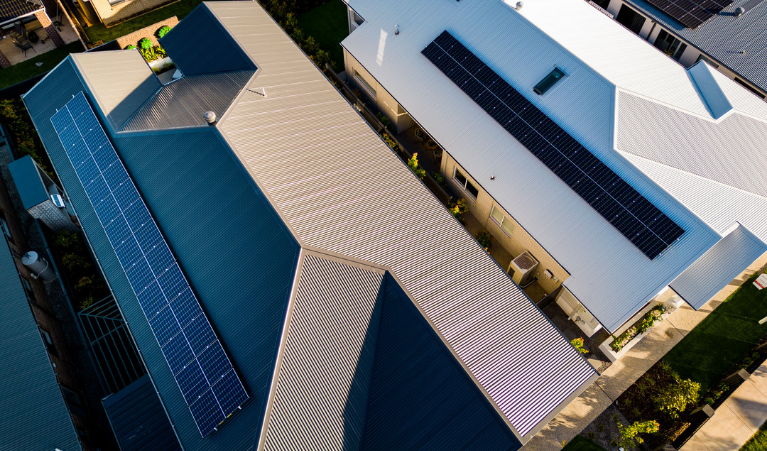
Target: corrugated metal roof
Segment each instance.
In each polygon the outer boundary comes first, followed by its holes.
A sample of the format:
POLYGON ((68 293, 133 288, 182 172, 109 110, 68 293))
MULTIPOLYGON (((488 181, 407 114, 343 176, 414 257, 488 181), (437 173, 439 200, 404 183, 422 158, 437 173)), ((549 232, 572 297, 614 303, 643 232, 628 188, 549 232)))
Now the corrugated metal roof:
POLYGON ((267 200, 241 168, 213 127, 186 130, 182 133, 174 131, 112 135, 113 142, 197 294, 227 353, 247 387, 251 399, 220 431, 202 439, 145 318, 103 230, 51 125, 50 117, 76 93, 88 89, 80 80, 70 60, 66 59, 23 98, 34 123, 107 278, 167 411, 185 450, 212 450, 229 451, 250 449, 260 429, 285 313, 299 253, 298 245, 267 200))
POLYGON ((22 201, 24 209, 28 209, 48 200, 49 196, 41 176, 31 156, 28 155, 10 163, 8 167, 19 195, 22 201))
POLYGON ((440 145, 571 274, 564 284, 608 330, 616 330, 690 264, 720 239, 718 234, 614 151, 617 85, 703 116, 709 113, 683 68, 585 3, 568 0, 534 0, 518 12, 502 2, 424 0, 385 2, 349 0, 350 5, 367 21, 343 41, 343 45, 440 145), (687 232, 653 261, 645 256, 520 143, 509 134, 423 56, 420 51, 446 29, 528 99, 687 232), (535 94, 533 88, 554 66, 561 68, 568 75, 543 96, 535 94), (401 28, 398 36, 390 32, 395 22, 401 28))
POLYGON ((752 0, 736 0, 701 26, 694 29, 687 28, 644 0, 626 0, 631 4, 670 31, 726 66, 745 79, 767 91, 767 19, 767 2, 761 2, 740 16, 735 15, 735 10, 748 4, 752 0))
POLYGON ((159 130, 174 128, 202 126, 208 126, 203 115, 208 111, 213 111, 218 119, 222 117, 228 107, 251 78, 256 71, 236 71, 230 72, 186 76, 164 86, 139 109, 122 127, 122 131, 159 130))
POLYGON ((380 310, 377 303, 384 276, 383 271, 370 268, 362 268, 306 254, 301 265, 300 276, 288 318, 284 349, 278 371, 266 429, 262 434, 259 450, 358 449, 364 427, 380 310))
POLYGON ((160 43, 172 57, 175 64, 185 75, 206 74, 229 71, 256 70, 256 66, 218 22, 212 18, 210 11, 205 8, 197 8, 188 15, 163 38, 160 43))
POLYGON ((179 444, 148 375, 145 375, 123 389, 103 400, 103 404, 121 451, 140 451, 151 449, 171 451, 180 450, 179 444))
POLYGON ((12 254, 4 239, 0 239, 0 382, 0 450, 78 450, 82 449, 42 339, 20 280, 12 254))
POLYGON ((137 50, 122 50, 117 51, 71 54, 72 61, 78 68, 78 75, 88 87, 102 110, 113 130, 118 130, 127 119, 132 115, 154 94, 160 89, 162 85, 137 50))
POLYGON ((553 410, 595 376, 594 370, 575 354, 571 346, 491 258, 400 161, 267 14, 255 4, 216 2, 206 4, 259 66, 260 72, 250 88, 265 89, 267 96, 245 93, 218 127, 247 170, 269 198, 305 247, 320 249, 389 268, 423 310, 427 318, 522 437, 535 432, 553 410), (526 376, 527 372, 536 372, 535 381, 526 376))
MULTIPOLYGON (((516 451, 522 444, 512 434, 470 378, 433 332, 424 318, 395 279, 388 272, 384 280, 383 295, 378 332, 376 339, 375 358, 370 385, 370 398, 366 416, 361 450, 439 450, 516 451)), ((537 370, 529 369, 532 373, 537 375, 537 370)))
POLYGON ((691 305, 697 309, 701 307, 767 250, 767 245, 743 226, 737 223, 736 228, 722 239, 674 280, 670 285, 672 289, 691 305))

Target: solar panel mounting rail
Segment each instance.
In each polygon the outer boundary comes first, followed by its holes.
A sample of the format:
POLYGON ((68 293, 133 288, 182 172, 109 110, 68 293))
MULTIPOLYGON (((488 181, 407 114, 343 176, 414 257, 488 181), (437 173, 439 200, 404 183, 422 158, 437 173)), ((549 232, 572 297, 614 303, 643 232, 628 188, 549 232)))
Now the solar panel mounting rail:
POLYGON ((173 254, 84 95, 81 91, 51 118, 54 128, 121 265, 201 435, 205 437, 212 432, 248 399, 248 395, 173 254))
POLYGON ((684 230, 616 174, 588 150, 543 113, 448 32, 444 31, 421 52, 425 56, 478 105, 588 203, 650 259, 654 259, 683 234, 684 230))

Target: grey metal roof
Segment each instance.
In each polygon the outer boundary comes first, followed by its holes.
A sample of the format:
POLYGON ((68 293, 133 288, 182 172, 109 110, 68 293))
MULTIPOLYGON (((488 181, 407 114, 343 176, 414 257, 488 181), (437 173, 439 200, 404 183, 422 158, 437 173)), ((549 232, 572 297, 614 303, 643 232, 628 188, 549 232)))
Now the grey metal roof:
POLYGON ((285 450, 288 443, 294 449, 358 449, 364 426, 380 311, 377 301, 383 284, 384 272, 376 269, 351 266, 347 263, 328 260, 316 255, 305 255, 301 263, 298 283, 288 316, 285 343, 273 386, 275 390, 258 450, 285 450))
POLYGON ((145 318, 104 232, 50 123, 50 117, 77 92, 85 91, 92 103, 97 104, 80 78, 70 59, 66 59, 23 98, 36 128, 99 260, 170 418, 185 450, 247 450, 252 446, 262 424, 264 408, 299 252, 298 245, 267 200, 241 168, 213 127, 179 131, 146 132, 112 135, 114 144, 197 294, 227 353, 245 384, 251 397, 241 411, 228 420, 222 430, 202 440, 145 318))
POLYGON ((256 65, 237 44, 230 34, 226 32, 219 22, 213 19, 209 10, 205 8, 198 8, 184 18, 184 20, 162 39, 159 42, 172 57, 175 64, 185 75, 205 74, 228 71, 251 70, 256 70, 256 65))
POLYGON ((26 156, 10 163, 8 167, 23 204, 24 209, 28 209, 48 200, 49 196, 41 176, 34 162, 30 156, 26 156))
POLYGON ((0 382, 0 450, 15 451, 19 450, 42 451, 51 451, 57 448, 66 451, 82 449, 39 331, 18 274, 15 262, 5 240, 0 239, 0 382))
POLYGON ((102 400, 109 421, 120 446, 121 451, 140 451, 151 449, 173 451, 180 450, 179 444, 148 375, 145 375, 120 391, 102 400))
POLYGON ((122 127, 122 131, 158 130, 183 127, 208 126, 203 115, 208 111, 213 111, 218 118, 222 117, 225 111, 251 78, 256 71, 241 71, 194 75, 184 77, 165 85, 138 110, 122 127))
POLYGON ((117 51, 71 54, 72 61, 78 69, 78 75, 88 87, 92 95, 96 99, 113 130, 119 129, 125 121, 153 95, 163 86, 137 50, 121 50, 117 51))
POLYGON ((767 250, 767 245, 742 225, 736 223, 736 228, 725 236, 671 283, 670 287, 687 302, 697 309, 701 307, 736 277, 767 250))
POLYGON ((645 0, 626 0, 626 2, 636 7, 676 35, 729 68, 741 77, 767 91, 767 18, 767 2, 761 2, 747 10, 747 12, 739 17, 735 13, 736 8, 750 4, 753 0, 736 0, 704 24, 694 29, 687 28, 645 0))
POLYGON ((319 249, 389 268, 468 371, 519 434, 526 438, 542 427, 558 406, 593 380, 595 373, 516 285, 385 144, 259 5, 248 2, 214 2, 205 4, 259 66, 259 73, 250 88, 265 88, 266 98, 247 91, 227 114, 218 127, 241 162, 305 247, 319 249))
MULTIPOLYGON (((243 91, 216 126, 110 134, 117 150, 171 246, 251 395, 251 400, 215 434, 203 439, 199 436, 127 281, 49 121, 52 113, 83 89, 100 116, 105 114, 98 96, 82 81, 68 58, 23 98, 100 261, 184 448, 237 450, 252 447, 260 430, 279 348, 287 356, 288 345, 282 333, 300 248, 391 271, 392 284, 404 293, 424 331, 431 333, 433 344, 419 346, 442 371, 460 376, 455 388, 473 393, 469 406, 501 425, 521 438, 528 439, 566 403, 596 378, 595 372, 491 258, 400 161, 270 17, 255 2, 221 2, 203 5, 168 34, 189 37, 165 47, 175 61, 194 65, 196 33, 218 20, 251 61, 258 61, 258 72, 246 87, 259 92, 243 91)), ((412 439, 455 431, 446 421, 436 421, 412 439)), ((390 423, 406 431, 417 423, 414 418, 390 423)), ((433 396, 434 406, 450 403, 448 392, 433 396)), ((314 289, 319 293, 334 287, 318 277, 314 289)), ((428 387, 423 375, 411 374, 419 388, 428 387)), ((414 415, 427 415, 414 404, 409 411, 414 415)))

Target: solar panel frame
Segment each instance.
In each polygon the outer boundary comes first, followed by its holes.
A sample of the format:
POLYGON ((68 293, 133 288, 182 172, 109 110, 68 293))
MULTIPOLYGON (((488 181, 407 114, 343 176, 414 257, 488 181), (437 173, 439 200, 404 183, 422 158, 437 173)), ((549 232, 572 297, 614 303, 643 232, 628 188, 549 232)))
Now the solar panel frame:
POLYGON ((84 95, 81 91, 50 119, 113 249, 154 335, 202 437, 213 431, 249 398, 246 390, 202 309, 199 302, 153 218, 84 95), (220 381, 228 374, 227 384, 221 386, 220 381), (205 374, 206 367, 212 374, 205 374))
POLYGON ((649 258, 654 259, 682 235, 684 230, 620 177, 592 153, 536 107, 463 45, 448 32, 444 31, 421 52, 505 129, 649 258))

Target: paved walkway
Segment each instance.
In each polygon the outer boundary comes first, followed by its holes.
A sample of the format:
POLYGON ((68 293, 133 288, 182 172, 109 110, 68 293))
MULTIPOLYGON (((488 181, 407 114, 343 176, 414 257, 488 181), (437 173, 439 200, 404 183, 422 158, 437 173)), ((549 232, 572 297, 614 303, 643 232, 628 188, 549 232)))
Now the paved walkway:
POLYGON ((681 451, 737 451, 767 420, 767 363, 764 363, 717 409, 714 416, 682 447, 681 451))
MULTIPOLYGON (((568 442, 593 421, 641 376, 659 360, 749 277, 767 263, 767 254, 753 264, 740 276, 723 289, 697 312, 686 305, 680 308, 659 324, 640 342, 626 353, 622 359, 614 363, 587 389, 560 412, 556 417, 521 449, 525 451, 540 451, 561 450, 563 441, 568 442)), ((708 451, 708 448, 685 447, 685 451, 697 450, 708 451)), ((765 381, 765 392, 767 395, 767 370, 764 375, 765 381)), ((763 408, 767 416, 767 400, 763 408)), ((713 450, 732 448, 709 448, 713 450)))

